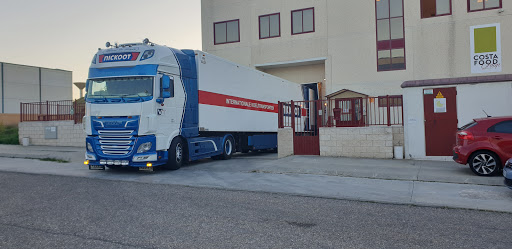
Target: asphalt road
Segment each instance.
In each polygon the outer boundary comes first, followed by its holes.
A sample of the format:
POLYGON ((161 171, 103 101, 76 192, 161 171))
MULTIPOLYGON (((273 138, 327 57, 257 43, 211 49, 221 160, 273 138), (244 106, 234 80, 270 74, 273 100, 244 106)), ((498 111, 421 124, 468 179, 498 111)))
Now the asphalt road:
POLYGON ((84 178, 0 172, 0 248, 233 248, 511 248, 512 238, 509 234, 512 215, 505 213, 395 205, 274 194, 187 187, 173 185, 151 184, 84 178))

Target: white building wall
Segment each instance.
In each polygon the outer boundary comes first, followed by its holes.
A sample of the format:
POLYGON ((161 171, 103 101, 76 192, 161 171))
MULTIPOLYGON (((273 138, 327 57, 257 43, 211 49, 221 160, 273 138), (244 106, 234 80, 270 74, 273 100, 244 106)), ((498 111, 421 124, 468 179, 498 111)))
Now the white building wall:
POLYGON ((491 83, 467 85, 459 85, 457 88, 457 100, 459 127, 460 127, 470 122, 475 118, 481 118, 486 117, 484 111, 488 113, 491 116, 505 116, 512 115, 512 82, 506 82, 502 83, 491 83))
POLYGON ((262 71, 293 82, 308 83, 315 83, 322 82, 325 77, 325 64, 316 64, 318 65, 297 66, 293 67, 271 68, 267 69, 263 69, 262 71))
MULTIPOLYGON (((503 70, 500 74, 512 74, 512 50, 507 47, 512 38, 512 29, 506 28, 512 25, 512 5, 503 0, 503 12, 499 13, 497 9, 475 12, 467 12, 467 0, 452 0, 452 15, 421 19, 420 1, 404 1, 405 27, 406 70, 382 72, 377 71, 375 0, 342 1, 336 0, 202 0, 203 50, 249 66, 269 63, 288 62, 325 57, 325 95, 344 89, 348 89, 372 96, 402 94, 400 86, 404 81, 443 78, 478 76, 487 74, 471 74, 470 65, 470 26, 494 23, 501 23, 503 70), (213 22, 240 19, 240 27, 241 43, 213 45, 213 22), (291 35, 291 10, 315 7, 315 32, 306 34, 291 35), (258 16, 277 12, 281 13, 281 37, 259 40, 259 33, 258 16)), ((297 75, 293 69, 276 69, 272 71, 265 68, 266 72, 279 74, 280 77, 300 83, 305 83, 310 80, 297 75)), ((324 79, 316 76, 320 83, 324 79)), ((290 68, 296 67, 290 63, 290 68)))
POLYGON ((39 69, 35 67, 9 64, 4 64, 4 102, 5 106, 4 111, 6 113, 20 113, 20 102, 39 102, 39 69))
MULTIPOLYGON (((30 66, 5 63, 2 63, 4 68, 3 82, 4 86, 4 114, 16 114, 20 113, 20 102, 38 102, 43 101, 72 100, 72 72, 63 70, 42 68, 30 66)), ((2 95, 0 91, 0 100, 2 95)), ((2 109, 0 105, 0 114, 2 109)))
POLYGON ((72 73, 70 72, 58 70, 48 69, 41 69, 42 86, 41 87, 41 101, 52 100, 72 100, 72 73))
POLYGON ((432 87, 422 87, 404 88, 404 94, 405 146, 405 152, 406 158, 415 159, 438 160, 452 160, 451 157, 434 157, 426 156, 424 115, 423 94, 423 89, 428 89, 456 87, 457 91, 457 109, 458 127, 465 125, 475 118, 484 118, 486 116, 482 110, 485 110, 490 116, 505 116, 512 115, 512 86, 512 82, 503 82, 499 83, 466 84, 460 85, 447 85, 432 87))

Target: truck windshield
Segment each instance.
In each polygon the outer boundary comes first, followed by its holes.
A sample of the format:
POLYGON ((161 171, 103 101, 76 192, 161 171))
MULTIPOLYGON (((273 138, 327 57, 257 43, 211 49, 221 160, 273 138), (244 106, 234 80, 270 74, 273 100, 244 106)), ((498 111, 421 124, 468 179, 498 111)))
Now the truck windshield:
POLYGON ((104 99, 109 98, 138 98, 149 97, 153 96, 153 77, 125 77, 121 78, 114 78, 92 79, 88 80, 87 98, 100 98, 104 99))

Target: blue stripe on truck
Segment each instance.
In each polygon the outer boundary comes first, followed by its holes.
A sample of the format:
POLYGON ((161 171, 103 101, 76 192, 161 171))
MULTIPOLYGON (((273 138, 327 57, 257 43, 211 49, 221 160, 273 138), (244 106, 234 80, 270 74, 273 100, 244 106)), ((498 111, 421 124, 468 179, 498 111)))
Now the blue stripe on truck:
POLYGON ((181 75, 184 88, 186 92, 186 102, 185 104, 181 130, 181 135, 186 138, 196 137, 199 135, 198 120, 199 122, 198 111, 198 90, 197 71, 195 57, 195 52, 192 50, 180 50, 171 48, 175 55, 181 68, 181 75))

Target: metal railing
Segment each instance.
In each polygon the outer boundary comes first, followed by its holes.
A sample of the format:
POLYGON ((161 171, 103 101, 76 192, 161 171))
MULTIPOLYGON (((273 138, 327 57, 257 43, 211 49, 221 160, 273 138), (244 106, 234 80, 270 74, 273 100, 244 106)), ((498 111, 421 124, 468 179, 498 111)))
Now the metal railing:
POLYGON ((72 120, 76 123, 81 123, 82 119, 85 114, 85 103, 80 103, 74 102, 70 100, 63 100, 61 101, 52 101, 40 102, 24 103, 20 103, 20 122, 31 121, 53 121, 72 120))
POLYGON ((292 127, 295 132, 313 132, 319 127, 361 127, 379 125, 403 125, 403 99, 401 95, 385 96, 361 98, 342 98, 322 100, 306 101, 299 101, 279 102, 279 118, 278 122, 279 128, 292 127))

